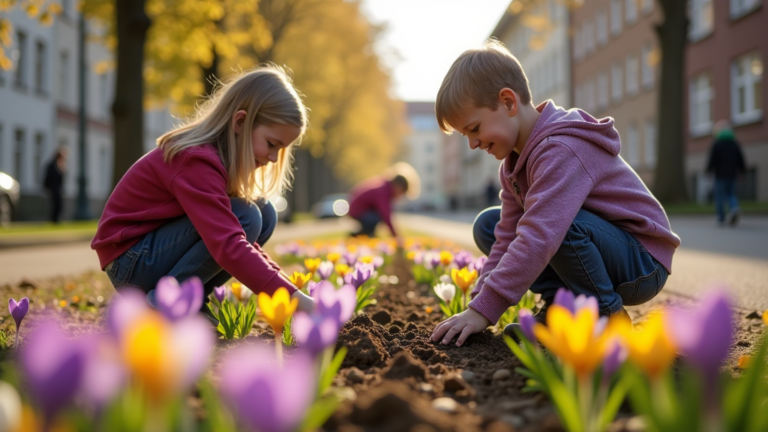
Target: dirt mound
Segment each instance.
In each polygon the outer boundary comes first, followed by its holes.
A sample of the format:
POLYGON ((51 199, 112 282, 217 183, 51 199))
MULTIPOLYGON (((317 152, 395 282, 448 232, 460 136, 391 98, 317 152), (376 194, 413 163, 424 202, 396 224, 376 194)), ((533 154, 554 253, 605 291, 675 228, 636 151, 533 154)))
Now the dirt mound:
POLYGON ((397 354, 386 369, 382 372, 382 376, 387 379, 398 380, 408 378, 414 378, 420 381, 425 381, 429 372, 424 364, 420 361, 412 357, 406 350, 397 354))
POLYGON ((337 346, 345 346, 349 349, 342 365, 343 368, 352 367, 356 367, 363 370, 373 367, 381 367, 385 366, 386 362, 390 357, 383 335, 383 330, 379 324, 374 323, 367 315, 363 314, 355 318, 345 325, 340 334, 338 339, 337 346))

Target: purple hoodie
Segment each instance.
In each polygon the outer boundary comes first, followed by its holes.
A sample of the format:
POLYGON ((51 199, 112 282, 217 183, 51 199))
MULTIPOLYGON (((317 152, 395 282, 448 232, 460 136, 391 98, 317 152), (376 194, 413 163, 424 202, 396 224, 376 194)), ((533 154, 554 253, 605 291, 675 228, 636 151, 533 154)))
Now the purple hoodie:
POLYGON ((574 109, 567 111, 548 100, 535 108, 541 113, 521 154, 513 153, 504 160, 500 168, 502 210, 501 219, 495 229, 496 239, 476 285, 470 307, 495 323, 508 307, 517 303, 545 268, 558 249, 578 211, 583 208, 631 233, 659 263, 671 272, 672 257, 681 240, 671 230, 665 211, 631 167, 619 156, 620 138, 610 117, 597 120, 582 110, 574 109))

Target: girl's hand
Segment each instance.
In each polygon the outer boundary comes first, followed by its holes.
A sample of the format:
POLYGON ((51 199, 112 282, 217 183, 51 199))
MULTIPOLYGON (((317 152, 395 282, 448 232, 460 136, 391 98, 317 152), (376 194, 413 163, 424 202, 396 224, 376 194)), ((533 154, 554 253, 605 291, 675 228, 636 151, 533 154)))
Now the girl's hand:
POLYGON ((446 345, 457 335, 459 335, 455 346, 461 346, 470 334, 481 332, 491 324, 490 321, 481 314, 469 308, 458 314, 451 317, 437 325, 431 337, 432 342, 441 341, 442 345, 446 345))
POLYGON ((297 309, 305 312, 310 313, 314 311, 315 307, 315 303, 314 299, 305 294, 301 291, 297 289, 292 296, 292 298, 298 298, 299 302, 298 303, 297 309))

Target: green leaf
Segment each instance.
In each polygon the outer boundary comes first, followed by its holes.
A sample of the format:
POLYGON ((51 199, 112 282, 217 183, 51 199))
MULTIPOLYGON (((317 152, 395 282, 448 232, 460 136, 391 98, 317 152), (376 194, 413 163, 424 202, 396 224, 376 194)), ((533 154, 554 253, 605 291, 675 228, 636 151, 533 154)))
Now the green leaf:
POLYGON ((217 391, 208 379, 204 377, 199 381, 199 389, 202 401, 206 411, 204 418, 204 427, 207 432, 214 432, 235 430, 235 425, 233 417, 222 402, 217 391))
POLYGON ((299 430, 304 431, 312 431, 318 429, 331 417, 338 407, 339 401, 337 395, 330 395, 317 399, 307 411, 305 417, 299 430))
POLYGON ((611 387, 606 401, 599 414, 599 426, 600 430, 606 430, 615 418, 618 411, 627 394, 631 380, 623 376, 611 387))
POLYGON ((335 354, 327 368, 321 372, 321 376, 319 381, 318 394, 321 395, 330 387, 348 351, 346 347, 341 347, 335 354))
POLYGON ((282 336, 282 340, 284 345, 289 347, 293 345, 294 341, 292 334, 292 323, 293 315, 287 320, 283 329, 282 336))

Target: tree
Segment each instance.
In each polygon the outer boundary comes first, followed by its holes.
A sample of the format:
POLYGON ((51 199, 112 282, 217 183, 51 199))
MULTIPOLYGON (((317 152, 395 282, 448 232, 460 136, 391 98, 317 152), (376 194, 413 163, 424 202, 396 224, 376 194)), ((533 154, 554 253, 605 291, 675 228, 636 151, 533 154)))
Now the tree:
POLYGON ((2 16, 18 8, 26 12, 27 16, 32 19, 37 19, 42 24, 46 26, 51 25, 55 16, 61 13, 62 9, 58 3, 50 3, 46 4, 42 1, 26 0, 4 0, 0 2, 0 70, 10 70, 13 66, 12 56, 8 56, 8 51, 13 44, 13 26, 9 19, 2 16))

